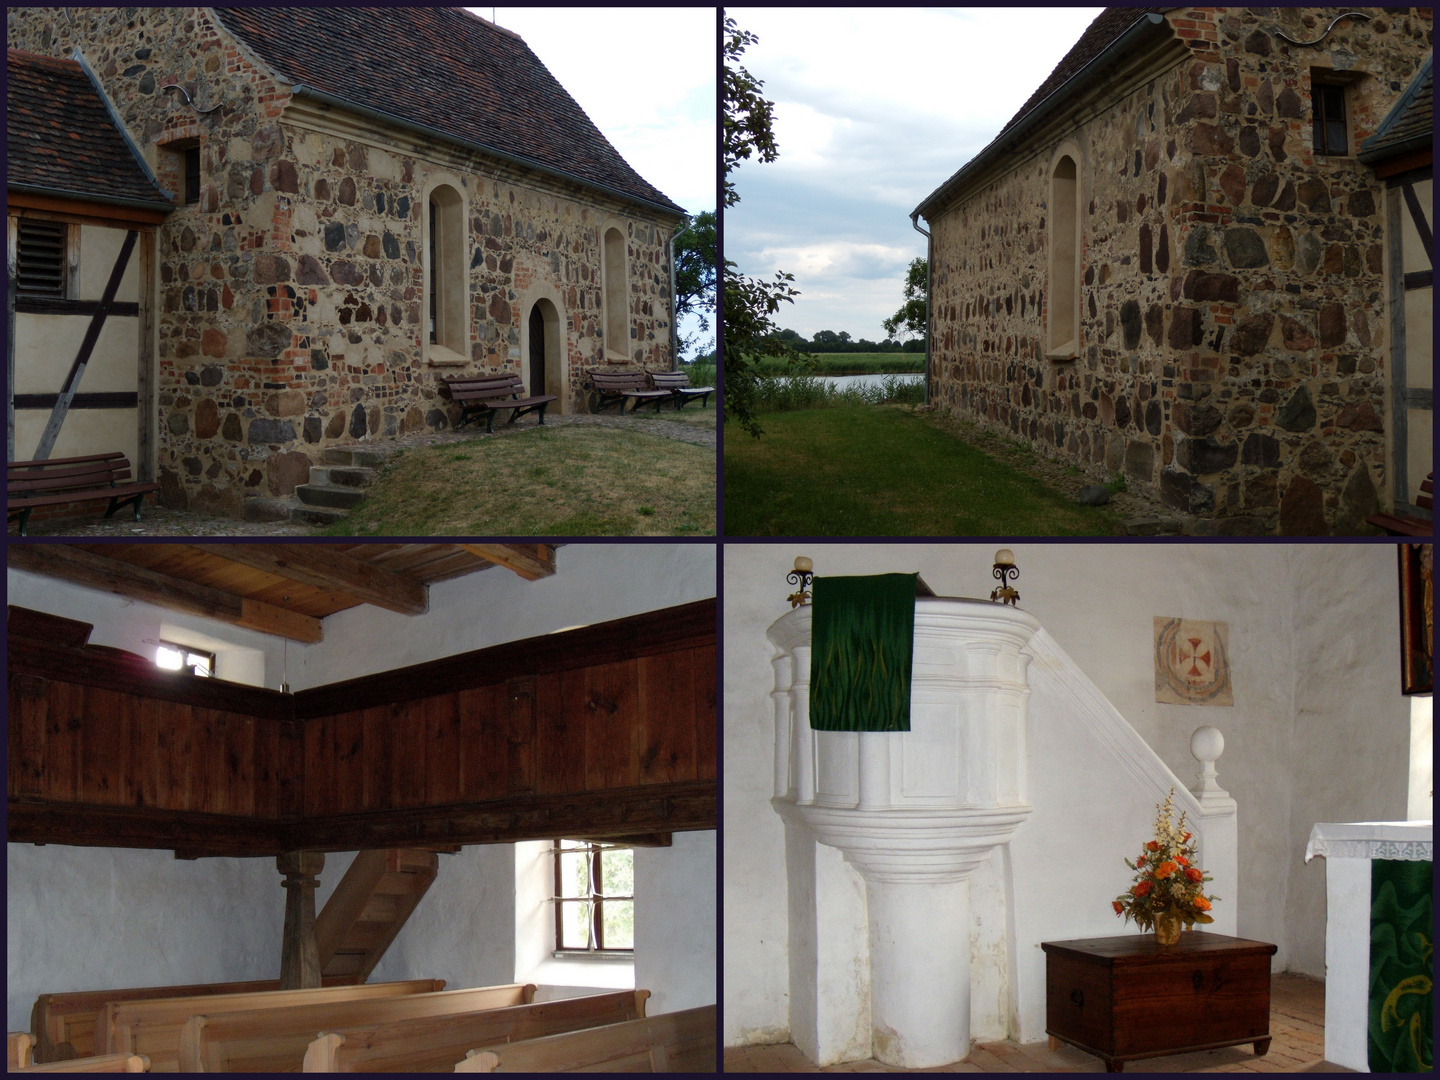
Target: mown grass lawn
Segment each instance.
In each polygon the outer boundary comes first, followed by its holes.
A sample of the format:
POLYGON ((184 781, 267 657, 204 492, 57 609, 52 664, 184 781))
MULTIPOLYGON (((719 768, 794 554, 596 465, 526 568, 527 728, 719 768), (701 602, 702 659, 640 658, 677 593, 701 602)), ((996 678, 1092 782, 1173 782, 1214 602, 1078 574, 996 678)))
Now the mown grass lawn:
MULTIPOLYGON (((715 535, 715 454, 712 448, 635 431, 603 427, 569 425, 540 427, 511 434, 407 451, 393 459, 368 490, 366 501, 323 534, 334 536, 516 536, 715 535)), ((688 423, 704 426, 703 416, 693 409, 688 423)))
POLYGON ((756 440, 734 424, 726 426, 724 446, 724 531, 726 536, 1026 536, 1109 535, 1122 531, 1112 509, 1079 506, 1038 479, 989 456, 907 407, 861 405, 765 414, 759 418, 765 435, 756 440))

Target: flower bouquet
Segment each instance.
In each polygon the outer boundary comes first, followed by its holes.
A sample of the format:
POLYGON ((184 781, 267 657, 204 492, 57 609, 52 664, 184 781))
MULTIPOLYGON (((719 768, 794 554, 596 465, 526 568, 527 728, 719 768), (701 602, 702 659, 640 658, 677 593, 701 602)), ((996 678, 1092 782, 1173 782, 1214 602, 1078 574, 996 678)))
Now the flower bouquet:
POLYGON ((1142 930, 1154 929, 1160 944, 1173 944, 1178 941, 1182 922, 1187 930, 1196 923, 1207 924, 1214 921, 1208 913, 1217 897, 1203 895, 1203 883, 1213 880, 1194 865, 1196 854, 1191 832, 1185 830, 1186 816, 1182 811, 1178 824, 1172 824, 1174 788, 1158 806, 1154 839, 1144 844, 1142 851, 1134 861, 1126 859, 1125 864, 1135 872, 1134 885, 1111 903, 1116 915, 1124 915, 1127 922, 1132 918, 1142 930))

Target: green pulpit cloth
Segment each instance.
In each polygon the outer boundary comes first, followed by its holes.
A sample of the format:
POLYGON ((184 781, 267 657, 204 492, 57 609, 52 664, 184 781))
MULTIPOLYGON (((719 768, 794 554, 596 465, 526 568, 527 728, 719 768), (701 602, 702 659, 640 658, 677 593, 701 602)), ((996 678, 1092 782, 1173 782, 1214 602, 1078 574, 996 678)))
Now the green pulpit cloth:
POLYGON ((817 731, 908 731, 910 727, 910 692, 917 574, 885 574, 872 576, 816 577, 813 582, 810 726, 817 731))
POLYGON ((1430 1072, 1433 1067, 1433 989, 1432 861, 1372 860, 1372 885, 1368 1061, 1371 1072, 1430 1072))

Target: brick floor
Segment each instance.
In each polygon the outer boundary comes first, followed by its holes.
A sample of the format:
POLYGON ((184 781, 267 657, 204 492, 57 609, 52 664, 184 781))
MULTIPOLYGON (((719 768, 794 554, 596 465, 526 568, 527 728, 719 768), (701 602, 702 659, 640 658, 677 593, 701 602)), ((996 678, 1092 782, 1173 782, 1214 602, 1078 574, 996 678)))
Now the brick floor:
MULTIPOLYGON (((1217 1072, 1247 1073, 1266 1072, 1351 1072, 1323 1060, 1324 982, 1288 973, 1271 976, 1271 1048, 1264 1058, 1255 1057, 1250 1045, 1156 1058, 1130 1063, 1128 1070, 1139 1073, 1217 1072)), ((1053 1051, 1046 1042, 1021 1045, 1007 1041, 975 1044, 966 1060, 928 1070, 903 1070, 869 1059, 821 1068, 807 1061, 793 1044, 729 1048, 724 1051, 724 1069, 728 1072, 1018 1072, 1104 1072, 1103 1060, 1062 1043, 1053 1051)))

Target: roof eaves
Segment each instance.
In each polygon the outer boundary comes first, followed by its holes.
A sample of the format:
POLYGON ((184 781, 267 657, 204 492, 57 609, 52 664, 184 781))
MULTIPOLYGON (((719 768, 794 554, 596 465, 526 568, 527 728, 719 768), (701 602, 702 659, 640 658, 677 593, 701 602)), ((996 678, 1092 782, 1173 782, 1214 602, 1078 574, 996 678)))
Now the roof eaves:
POLYGON ((342 109, 499 159, 515 165, 608 194, 613 197, 660 211, 667 217, 678 218, 687 213, 677 204, 661 203, 567 172, 453 134, 434 127, 346 99, 304 83, 296 83, 291 88, 292 95, 342 109))
POLYGON ((161 213, 169 213, 176 208, 172 201, 160 198, 148 200, 100 194, 86 191, 79 191, 45 185, 19 182, 7 180, 7 189, 18 193, 52 197, 98 204, 155 211, 161 213))
POLYGON ((1020 143, 1037 126, 1075 98, 1079 90, 1095 82, 1106 73, 1118 56, 1133 47, 1169 36, 1169 29, 1164 16, 1156 13, 1143 13, 1135 22, 1076 73, 1060 85, 1012 126, 1003 131, 973 158, 923 200, 911 214, 912 221, 919 216, 927 216, 925 211, 932 209, 965 180, 977 175, 1000 157, 1003 152, 1020 143))
POLYGON ((1383 118, 1373 135, 1362 141, 1357 158, 1367 164, 1373 164, 1388 157, 1424 148, 1433 142, 1433 131, 1426 131, 1396 143, 1379 145, 1414 102, 1427 78, 1432 77, 1433 52, 1426 60, 1405 91, 1383 118))
MULTIPOLYGON (((71 59, 78 63, 104 107, 113 125, 123 140, 137 166, 157 193, 159 201, 172 208, 175 195, 163 188, 138 147, 125 124, 80 48, 76 47, 73 51, 71 59)), ((147 205, 141 200, 123 202, 118 205, 147 205)))

